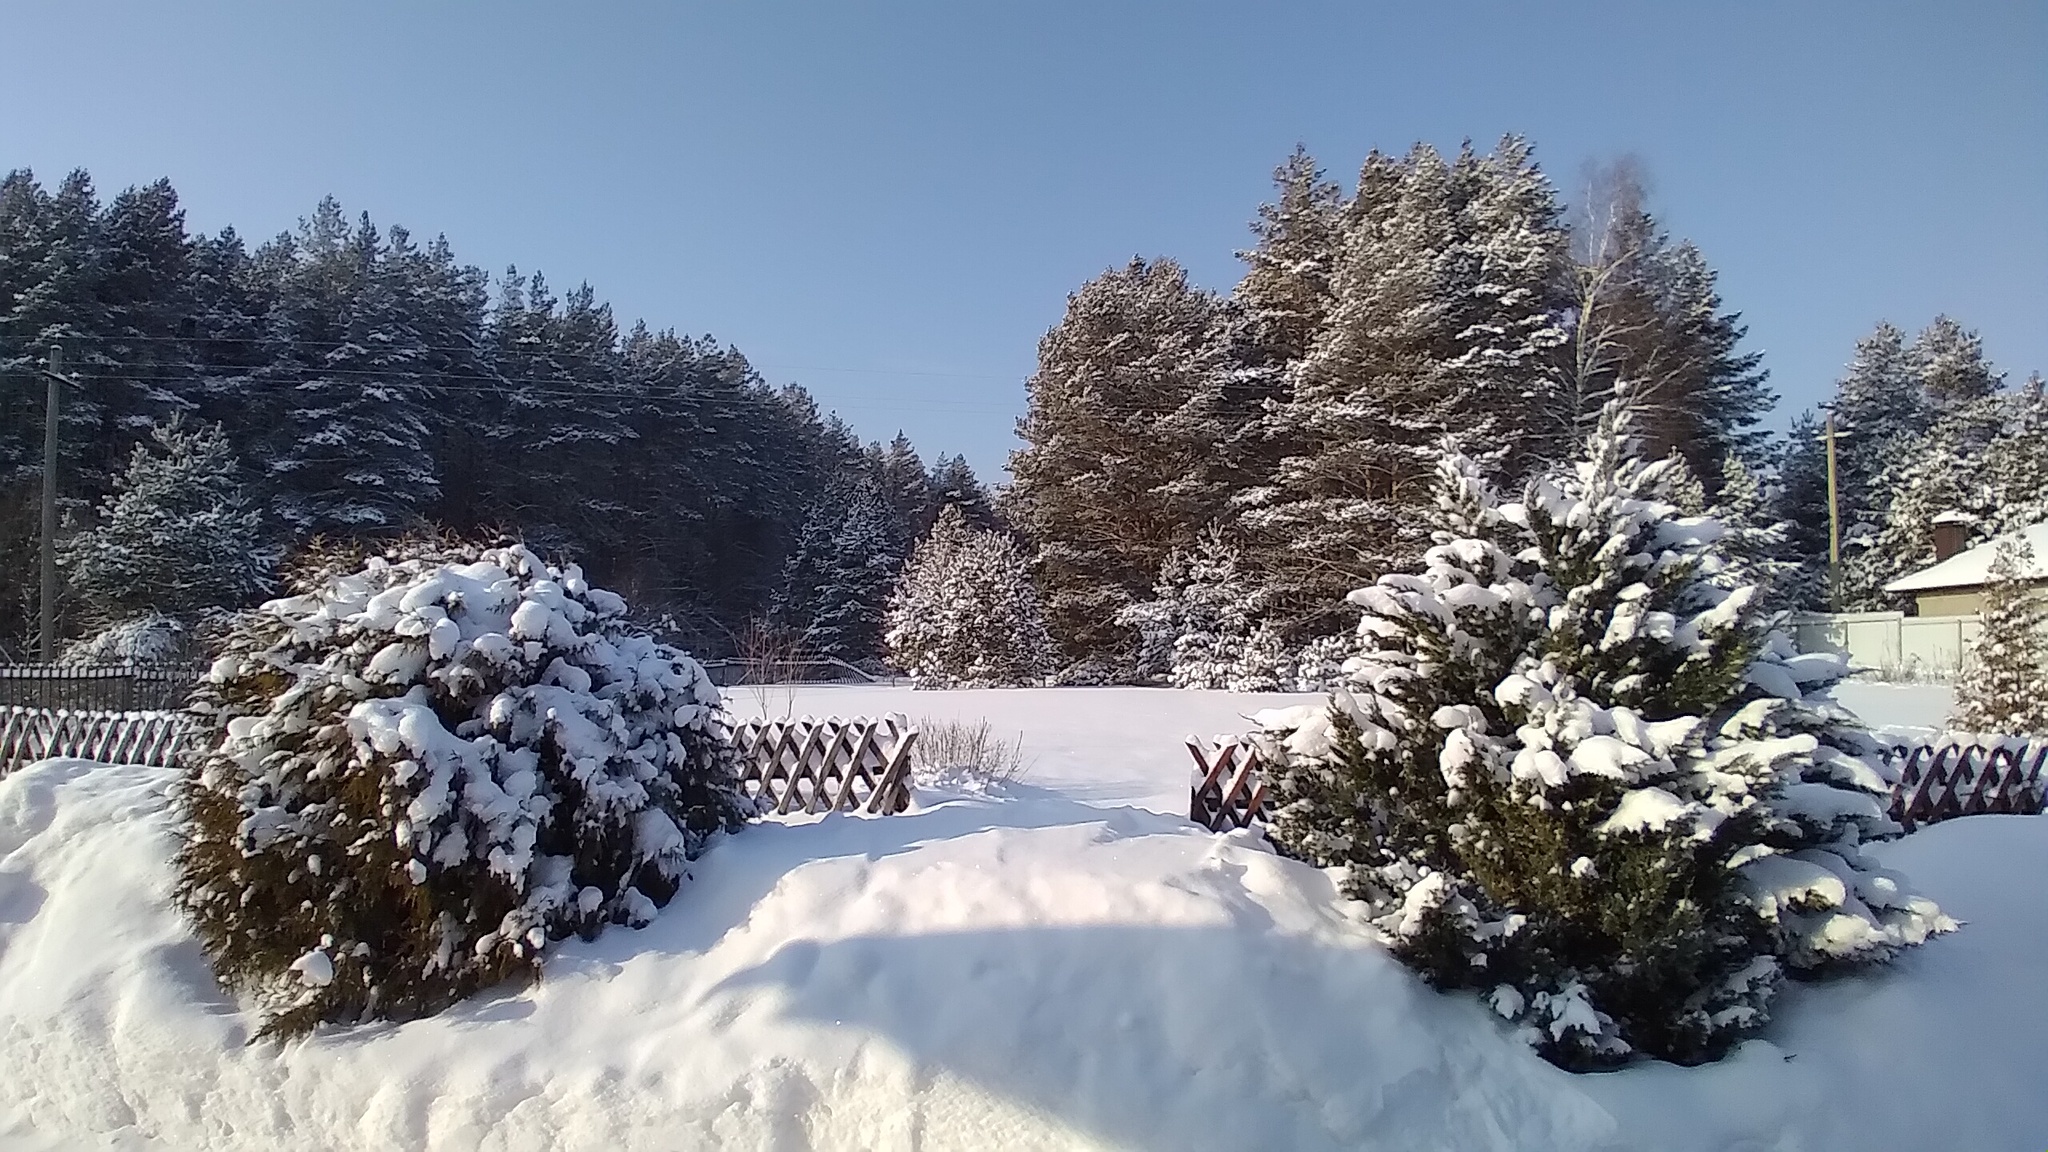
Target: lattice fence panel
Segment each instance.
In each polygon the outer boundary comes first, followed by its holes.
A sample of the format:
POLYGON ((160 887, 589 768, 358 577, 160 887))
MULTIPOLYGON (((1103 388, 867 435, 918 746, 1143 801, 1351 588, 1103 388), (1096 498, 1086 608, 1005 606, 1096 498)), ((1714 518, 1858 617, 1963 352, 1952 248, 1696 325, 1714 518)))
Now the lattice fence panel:
POLYGON ((49 710, 9 706, 0 707, 0 773, 43 759, 63 757, 110 763, 170 766, 190 732, 180 714, 165 712, 102 712, 49 710))
POLYGON ((1891 799, 1891 816, 1908 829, 1959 816, 1982 814, 2041 814, 2048 790, 2048 739, 2035 740, 1985 738, 1895 747, 1891 759, 1898 776, 1891 799))
MULTIPOLYGON (((1890 798, 1890 815, 1908 830, 1954 817, 1981 814, 2040 814, 2048 804, 2048 740, 1988 739, 1896 746, 1888 757, 1898 776, 1890 798)), ((1191 737, 1186 743, 1197 764, 1191 791, 1190 821, 1214 831, 1245 827, 1264 818, 1265 783, 1258 753, 1248 737, 1222 738, 1205 742, 1191 737)))
POLYGON ((896 715, 880 718, 841 718, 743 721, 734 728, 732 740, 741 764, 742 788, 776 814, 860 811, 876 814, 895 814, 909 807, 910 754, 918 732, 903 716, 896 715))
POLYGON ((1196 762, 1191 791, 1190 821, 1217 832, 1246 827, 1262 817, 1266 788, 1258 749, 1245 737, 1204 742, 1192 736, 1185 743, 1196 762))

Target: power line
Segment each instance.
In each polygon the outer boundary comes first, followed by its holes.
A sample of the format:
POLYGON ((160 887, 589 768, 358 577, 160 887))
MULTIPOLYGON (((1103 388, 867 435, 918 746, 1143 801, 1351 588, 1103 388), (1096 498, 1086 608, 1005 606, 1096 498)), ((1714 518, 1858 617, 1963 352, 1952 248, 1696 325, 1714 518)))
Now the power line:
MULTIPOLYGON (((790 364, 752 360, 743 353, 733 352, 729 357, 753 368, 766 368, 778 371, 800 371, 916 377, 920 378, 1016 381, 1018 377, 1007 375, 880 368, 790 364)), ((194 344, 225 344, 301 346, 337 346, 348 341, 315 341, 296 338, 122 335, 96 335, 66 334, 65 342, 94 341, 104 344, 151 342, 194 344)), ((477 354, 506 349, 487 340, 470 345, 408 345, 409 350, 477 354)), ((623 357, 623 352, 599 353, 552 349, 540 355, 592 363, 623 357)), ((713 353, 721 358, 728 354, 713 353)))

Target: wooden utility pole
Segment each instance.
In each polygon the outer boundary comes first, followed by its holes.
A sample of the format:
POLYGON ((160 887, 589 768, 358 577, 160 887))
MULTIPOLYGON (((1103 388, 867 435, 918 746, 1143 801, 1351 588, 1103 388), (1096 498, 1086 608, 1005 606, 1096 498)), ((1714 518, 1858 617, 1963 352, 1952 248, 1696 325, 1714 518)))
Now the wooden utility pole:
POLYGON ((1840 529, 1837 465, 1835 413, 1830 409, 1825 417, 1823 438, 1825 443, 1829 524, 1829 601, 1831 610, 1839 611, 1841 600, 1840 529))
POLYGON ((41 515, 40 642, 42 659, 47 663, 56 661, 57 649, 57 598, 58 582, 56 558, 58 453, 60 409, 63 386, 71 381, 62 374, 62 347, 52 344, 47 358, 48 366, 44 371, 47 387, 41 515))

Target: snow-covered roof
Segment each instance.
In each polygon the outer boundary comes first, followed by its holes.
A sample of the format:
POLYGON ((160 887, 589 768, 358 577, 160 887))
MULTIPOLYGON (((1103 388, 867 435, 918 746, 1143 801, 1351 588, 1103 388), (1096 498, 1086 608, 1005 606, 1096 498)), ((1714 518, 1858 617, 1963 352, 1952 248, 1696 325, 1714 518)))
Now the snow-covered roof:
MULTIPOLYGON (((1885 584, 1886 592, 1914 592, 1938 589, 1977 587, 1987 582, 1997 541, 1993 540, 1966 550, 1924 569, 1885 584)), ((2048 520, 2020 531, 2033 553, 2026 576, 2032 579, 2048 579, 2048 520)))

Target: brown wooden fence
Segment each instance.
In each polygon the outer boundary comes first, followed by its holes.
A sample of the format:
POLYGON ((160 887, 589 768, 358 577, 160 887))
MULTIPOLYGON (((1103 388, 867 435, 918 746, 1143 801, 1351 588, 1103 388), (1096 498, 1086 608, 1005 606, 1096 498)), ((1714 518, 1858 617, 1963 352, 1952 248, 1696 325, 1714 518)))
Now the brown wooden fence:
MULTIPOLYGON (((918 733, 902 716, 750 721, 735 726, 731 738, 740 763, 742 789, 773 814, 861 811, 874 814, 900 814, 910 803, 910 755, 918 733)), ((0 706, 0 774, 45 758, 69 757, 112 763, 170 766, 189 735, 183 715, 175 712, 93 712, 0 706)))
POLYGON ((1266 788, 1259 753, 1248 737, 1205 742, 1191 736, 1186 743, 1197 764, 1191 791, 1190 820, 1212 831, 1220 832, 1249 826, 1254 820, 1262 818, 1266 788))
MULTIPOLYGON (((1954 817, 1981 814, 2040 814, 2048 804, 2048 740, 1996 739, 1894 746, 1885 756, 1898 774, 1890 799, 1890 815, 1907 830, 1954 817)), ((1218 832, 1263 821, 1266 788, 1258 752, 1247 736, 1206 741, 1190 737, 1186 744, 1197 765, 1190 799, 1190 820, 1218 832)))
POLYGON ((1899 776, 1890 801, 1890 815, 1908 829, 1958 816, 1981 814, 2040 814, 2044 807, 2044 791, 2048 791, 2048 740, 2004 739, 1895 747, 1890 759, 1899 776))
POLYGON ((201 663, 181 662, 177 663, 104 665, 0 664, 0 706, 104 712, 157 711, 179 709, 207 667, 201 663))
POLYGON ((180 713, 167 712, 79 712, 0 706, 0 774, 45 758, 67 757, 110 763, 170 766, 189 732, 180 713))
POLYGON ((734 728, 732 740, 740 760, 742 788, 772 813, 850 811, 889 815, 903 811, 910 803, 910 754, 918 732, 901 715, 881 718, 766 720, 745 720, 734 728))

